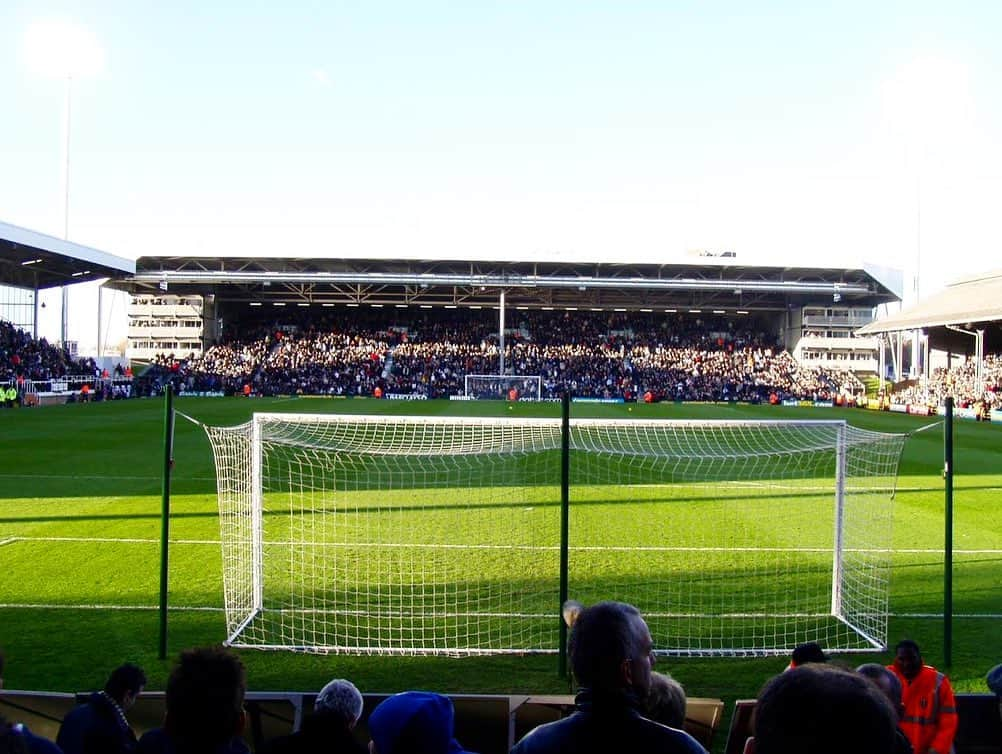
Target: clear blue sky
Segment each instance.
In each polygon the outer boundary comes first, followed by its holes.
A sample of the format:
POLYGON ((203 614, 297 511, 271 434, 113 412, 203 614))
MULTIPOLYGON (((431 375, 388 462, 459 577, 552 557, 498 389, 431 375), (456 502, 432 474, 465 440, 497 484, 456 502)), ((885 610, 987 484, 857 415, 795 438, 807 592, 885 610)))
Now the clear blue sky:
POLYGON ((956 274, 1001 266, 997 216, 1002 197, 1002 4, 995 2, 495 2, 116 2, 5 0, 0 12, 0 220, 60 235, 63 84, 34 73, 25 61, 25 31, 39 19, 63 18, 87 28, 104 49, 103 71, 74 83, 70 219, 70 238, 128 257, 159 253, 454 256, 674 259, 695 248, 732 248, 743 258, 845 263, 867 260, 911 269, 921 245, 923 293, 956 274))

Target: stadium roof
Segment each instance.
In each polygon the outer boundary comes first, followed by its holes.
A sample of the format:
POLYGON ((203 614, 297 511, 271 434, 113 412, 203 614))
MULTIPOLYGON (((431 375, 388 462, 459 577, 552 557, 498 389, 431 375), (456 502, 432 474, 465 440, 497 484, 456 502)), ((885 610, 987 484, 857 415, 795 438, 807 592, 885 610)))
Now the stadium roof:
POLYGON ((85 246, 5 223, 0 224, 0 282, 13 286, 30 289, 45 289, 105 278, 115 278, 136 273, 136 265, 134 261, 123 258, 85 246))
POLYGON ((986 345, 991 351, 998 347, 1002 333, 1002 269, 957 281, 938 293, 898 313, 878 320, 860 329, 858 334, 867 335, 921 329, 930 331, 933 347, 968 352, 969 341, 964 334, 950 328, 960 328, 967 331, 982 329, 986 331, 986 345))
POLYGON ((873 334, 950 325, 971 325, 975 323, 1002 321, 1002 269, 955 282, 942 291, 897 314, 876 321, 862 328, 859 334, 873 334))
POLYGON ((161 256, 139 258, 135 276, 111 284, 135 294, 168 291, 173 294, 215 295, 217 301, 230 303, 419 305, 426 306, 497 306, 499 291, 505 290, 507 306, 625 309, 664 308, 775 310, 827 301, 841 301, 843 305, 875 306, 900 299, 901 272, 866 265, 856 268, 769 265, 738 263, 738 259, 695 259, 665 263, 382 259, 279 257, 201 257, 161 256))

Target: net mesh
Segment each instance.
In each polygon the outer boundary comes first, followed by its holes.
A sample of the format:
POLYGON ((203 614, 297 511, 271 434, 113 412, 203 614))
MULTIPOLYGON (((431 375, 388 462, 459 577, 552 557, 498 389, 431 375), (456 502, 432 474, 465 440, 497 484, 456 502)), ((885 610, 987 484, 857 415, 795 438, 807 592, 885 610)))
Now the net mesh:
POLYGON ((520 400, 540 400, 542 395, 542 378, 537 375, 497 375, 467 374, 464 379, 464 394, 470 398, 481 399, 508 399, 509 391, 514 388, 520 400))
MULTIPOLYGON (((258 414, 251 423, 233 428, 207 427, 217 465, 228 641, 238 646, 360 653, 453 654, 556 652, 558 643, 560 556, 560 419, 459 419, 258 414)), ((783 652, 808 639, 845 652, 885 645, 893 485, 904 436, 856 430, 840 422, 692 422, 575 420, 571 421, 569 595, 585 603, 612 598, 636 604, 648 619, 658 652, 688 654, 752 654, 783 652)))

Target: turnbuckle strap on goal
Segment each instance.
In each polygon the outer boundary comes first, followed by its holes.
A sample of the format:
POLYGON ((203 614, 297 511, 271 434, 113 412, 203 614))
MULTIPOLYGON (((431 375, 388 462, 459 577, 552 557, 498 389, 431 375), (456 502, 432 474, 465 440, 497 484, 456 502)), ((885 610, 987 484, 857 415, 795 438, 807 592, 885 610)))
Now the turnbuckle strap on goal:
POLYGON ((208 425, 176 409, 174 409, 175 416, 176 415, 186 419, 192 423, 204 429, 206 429, 208 425))
POLYGON ((944 422, 940 420, 928 424, 911 431, 907 433, 908 437, 942 425, 944 422))

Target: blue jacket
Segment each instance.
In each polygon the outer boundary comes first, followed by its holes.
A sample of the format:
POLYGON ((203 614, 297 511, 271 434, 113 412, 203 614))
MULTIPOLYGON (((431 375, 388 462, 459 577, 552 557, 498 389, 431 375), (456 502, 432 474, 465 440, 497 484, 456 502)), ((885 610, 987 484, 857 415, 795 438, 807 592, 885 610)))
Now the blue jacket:
POLYGON ((575 699, 577 710, 567 718, 539 726, 528 734, 512 749, 511 754, 608 754, 622 752, 676 754, 706 754, 705 749, 687 733, 646 719, 640 714, 638 701, 632 694, 624 693, 593 694, 590 690, 582 690, 575 699))
POLYGON ((54 743, 44 738, 34 735, 27 727, 22 724, 15 724, 12 728, 16 735, 20 736, 25 743, 29 754, 63 754, 60 748, 54 743))
POLYGON ((88 702, 73 709, 65 717, 59 731, 56 742, 65 754, 132 754, 136 746, 136 736, 109 697, 100 692, 95 692, 89 697, 88 702))

